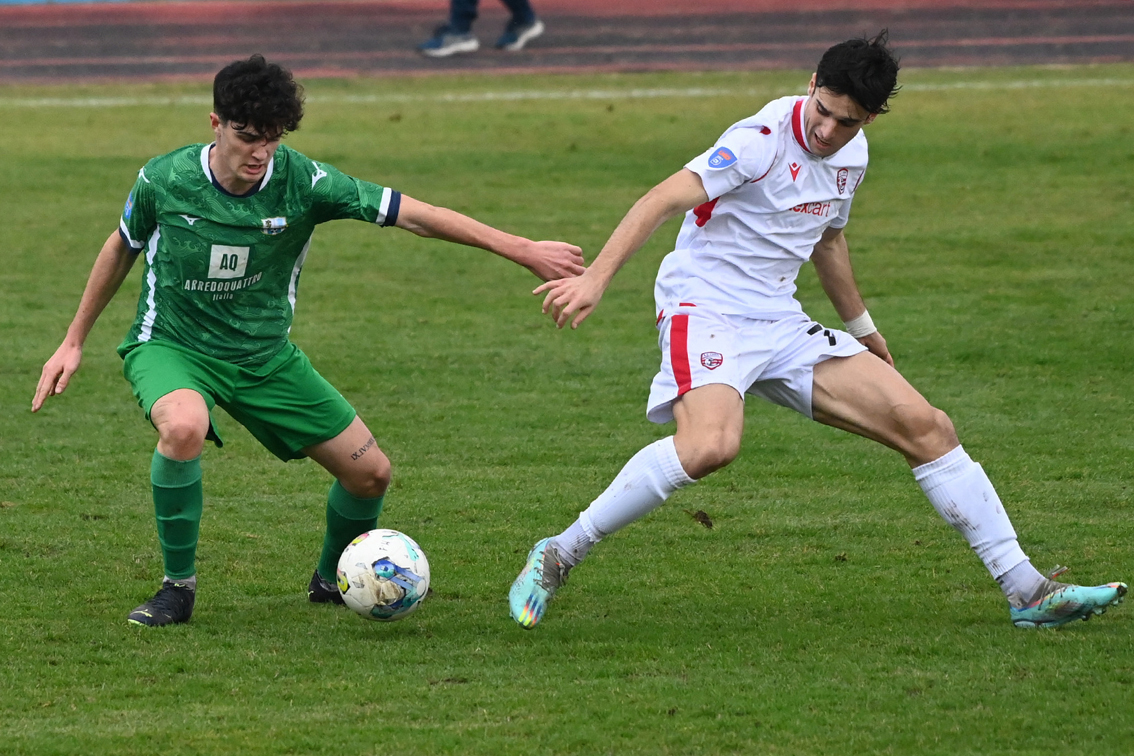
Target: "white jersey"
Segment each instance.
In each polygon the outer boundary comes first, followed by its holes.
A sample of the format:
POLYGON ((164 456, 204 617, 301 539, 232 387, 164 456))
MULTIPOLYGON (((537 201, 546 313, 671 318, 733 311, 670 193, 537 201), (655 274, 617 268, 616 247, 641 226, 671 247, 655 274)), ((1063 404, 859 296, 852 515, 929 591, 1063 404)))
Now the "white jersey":
POLYGON ((689 303, 727 314, 774 321, 803 311, 795 296, 797 274, 828 227, 841 228, 847 224, 853 197, 865 173, 868 159, 866 138, 861 131, 836 154, 823 158, 812 154, 807 147, 803 119, 806 97, 791 96, 772 101, 755 115, 731 126, 712 148, 685 165, 700 176, 710 201, 686 213, 674 250, 662 262, 654 289, 658 311, 689 303))

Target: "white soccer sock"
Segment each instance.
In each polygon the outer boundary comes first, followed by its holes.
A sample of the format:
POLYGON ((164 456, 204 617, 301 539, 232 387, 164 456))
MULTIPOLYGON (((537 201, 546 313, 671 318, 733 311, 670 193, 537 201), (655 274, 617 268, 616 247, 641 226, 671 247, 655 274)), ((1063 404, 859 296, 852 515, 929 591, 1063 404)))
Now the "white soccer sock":
POLYGON ((687 475, 681 465, 671 436, 645 447, 629 460, 606 490, 583 511, 576 522, 553 540, 566 560, 576 563, 582 559, 593 544, 649 513, 661 505, 674 491, 695 481, 687 475))
MULTIPOLYGON (((913 474, 934 507, 944 519, 964 536, 994 578, 1000 578, 1028 559, 1018 543, 1016 533, 1004 508, 990 481, 980 465, 972 461, 962 447, 958 446, 943 457, 912 469, 913 474)), ((1013 590, 1003 586, 1005 594, 1018 593, 1020 586, 1011 581, 1013 590)), ((1042 576, 1032 568, 1032 572, 1042 581, 1042 576)), ((1016 574, 1028 577, 1026 570, 1016 574)))
POLYGON ((195 575, 189 578, 174 579, 167 576, 163 576, 163 585, 167 583, 177 583, 186 586, 195 591, 197 584, 197 576, 195 575))
POLYGON ((996 579, 1004 593, 1014 607, 1020 608, 1040 599, 1046 593, 1055 586, 1049 587, 1049 580, 1035 569, 1029 560, 1025 560, 996 579))
POLYGON ((553 541, 565 563, 570 567, 577 565, 587 554, 595 543, 583 528, 578 518, 573 524, 560 534, 554 537, 553 541))

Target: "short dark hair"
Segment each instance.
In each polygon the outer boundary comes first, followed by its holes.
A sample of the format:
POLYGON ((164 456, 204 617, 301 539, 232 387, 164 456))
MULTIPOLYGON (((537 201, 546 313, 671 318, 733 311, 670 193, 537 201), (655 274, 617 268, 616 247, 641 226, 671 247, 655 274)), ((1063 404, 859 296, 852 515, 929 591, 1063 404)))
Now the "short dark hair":
POLYGON ((888 112, 887 100, 898 92, 897 77, 899 66, 899 60, 888 47, 888 30, 884 29, 872 39, 856 38, 833 46, 823 54, 816 71, 816 87, 823 87, 836 94, 849 96, 869 113, 879 114, 888 112))
POLYGON ((215 112, 222 121, 232 123, 241 128, 253 128, 260 134, 275 138, 298 129, 303 115, 303 91, 289 70, 277 64, 267 62, 262 55, 256 54, 245 60, 234 61, 219 71, 214 79, 213 95, 215 112))

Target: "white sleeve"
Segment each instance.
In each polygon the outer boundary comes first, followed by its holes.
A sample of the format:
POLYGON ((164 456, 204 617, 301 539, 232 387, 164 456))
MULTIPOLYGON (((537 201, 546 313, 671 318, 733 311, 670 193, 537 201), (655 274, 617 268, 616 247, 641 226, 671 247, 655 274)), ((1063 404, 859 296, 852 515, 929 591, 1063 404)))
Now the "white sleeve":
POLYGON ((853 200, 853 196, 843 202, 838 212, 829 225, 833 228, 838 229, 845 228, 849 221, 849 216, 853 200))
POLYGON ((865 169, 863 169, 856 180, 855 184, 851 189, 851 193, 847 200, 843 202, 836 216, 829 225, 837 229, 845 228, 849 221, 849 216, 855 193, 865 175, 865 169))
POLYGON ((766 174, 775 159, 777 142, 771 130, 764 126, 755 126, 731 129, 722 136, 713 147, 687 163, 685 167, 699 175, 709 199, 718 198, 733 189, 766 174))

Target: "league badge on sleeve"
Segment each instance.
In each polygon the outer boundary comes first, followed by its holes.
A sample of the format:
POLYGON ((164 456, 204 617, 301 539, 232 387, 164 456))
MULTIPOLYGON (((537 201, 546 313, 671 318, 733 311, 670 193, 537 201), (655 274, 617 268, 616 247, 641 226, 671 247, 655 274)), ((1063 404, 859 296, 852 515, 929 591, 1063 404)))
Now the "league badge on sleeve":
POLYGON ((708 160, 708 167, 714 169, 719 169, 727 167, 737 162, 737 157, 734 152, 727 148, 722 146, 715 150, 708 160))
POLYGON ((129 220, 131 216, 134 203, 133 200, 133 192, 131 192, 127 199, 124 209, 123 217, 127 220, 129 220))

